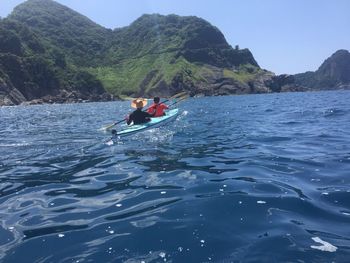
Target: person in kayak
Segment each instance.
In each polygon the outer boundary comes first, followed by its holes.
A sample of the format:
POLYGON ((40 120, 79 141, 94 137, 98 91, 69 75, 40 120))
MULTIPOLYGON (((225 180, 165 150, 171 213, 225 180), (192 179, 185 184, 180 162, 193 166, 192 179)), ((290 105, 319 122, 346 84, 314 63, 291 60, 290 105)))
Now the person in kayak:
POLYGON ((142 108, 147 105, 147 99, 144 99, 140 98, 132 101, 131 106, 132 107, 137 109, 131 113, 127 119, 126 117, 127 124, 130 125, 132 121, 134 125, 145 123, 150 121, 151 120, 150 118, 154 116, 148 113, 149 112, 142 111, 142 108))
POLYGON ((160 117, 165 115, 165 114, 164 110, 169 109, 168 106, 163 103, 160 103, 160 98, 158 97, 154 97, 154 103, 148 108, 147 112, 150 114, 152 114, 152 117, 160 117))

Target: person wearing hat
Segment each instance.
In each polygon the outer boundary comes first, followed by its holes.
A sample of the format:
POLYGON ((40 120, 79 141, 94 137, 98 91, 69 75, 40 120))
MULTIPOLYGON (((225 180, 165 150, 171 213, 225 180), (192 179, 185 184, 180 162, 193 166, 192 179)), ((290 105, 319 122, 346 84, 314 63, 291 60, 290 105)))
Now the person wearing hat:
POLYGON ((165 114, 164 110, 168 109, 168 106, 162 103, 158 103, 160 102, 160 98, 158 97, 154 97, 154 103, 148 108, 147 112, 153 115, 151 116, 154 117, 160 117, 165 115, 165 114))
POLYGON ((132 121, 134 125, 145 123, 151 120, 150 118, 154 116, 152 115, 147 112, 142 111, 142 108, 147 105, 147 99, 139 98, 138 99, 134 99, 131 104, 131 108, 132 107, 137 109, 131 113, 127 119, 127 124, 130 125, 132 121))

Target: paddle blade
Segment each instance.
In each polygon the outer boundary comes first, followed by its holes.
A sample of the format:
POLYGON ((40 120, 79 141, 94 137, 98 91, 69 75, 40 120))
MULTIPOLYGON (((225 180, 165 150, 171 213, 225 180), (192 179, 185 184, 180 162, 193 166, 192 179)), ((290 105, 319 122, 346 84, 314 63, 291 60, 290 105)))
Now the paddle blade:
POLYGON ((190 97, 189 94, 185 94, 175 99, 178 101, 181 101, 186 99, 190 97))
POLYGON ((189 98, 190 96, 187 94, 183 95, 182 97, 178 97, 175 102, 167 106, 170 107, 183 101, 189 98))
POLYGON ((115 123, 112 124, 104 126, 99 129, 101 131, 105 131, 115 126, 117 124, 115 123))
POLYGON ((188 95, 188 92, 184 91, 185 92, 181 92, 174 95, 169 98, 169 99, 173 99, 178 98, 183 96, 188 95))

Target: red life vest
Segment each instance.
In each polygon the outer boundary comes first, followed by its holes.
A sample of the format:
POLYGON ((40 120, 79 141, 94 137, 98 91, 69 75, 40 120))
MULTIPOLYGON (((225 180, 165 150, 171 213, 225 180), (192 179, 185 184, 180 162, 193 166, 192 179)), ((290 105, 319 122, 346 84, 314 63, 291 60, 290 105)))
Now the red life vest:
POLYGON ((165 115, 164 110, 169 108, 167 107, 169 106, 165 106, 167 105, 160 103, 161 104, 156 104, 154 103, 148 108, 147 112, 153 115, 153 117, 160 117, 165 115))

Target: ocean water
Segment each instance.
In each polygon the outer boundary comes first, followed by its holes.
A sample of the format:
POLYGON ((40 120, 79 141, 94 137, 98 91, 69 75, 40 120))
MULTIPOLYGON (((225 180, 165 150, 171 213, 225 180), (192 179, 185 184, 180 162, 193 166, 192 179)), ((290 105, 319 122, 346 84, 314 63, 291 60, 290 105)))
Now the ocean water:
POLYGON ((179 105, 180 114, 176 120, 167 125, 128 137, 109 141, 110 135, 97 130, 102 126, 124 117, 130 109, 128 102, 90 103, 85 104, 0 107, 0 262, 350 262, 350 92, 344 91, 327 92, 297 93, 191 98, 179 105))

